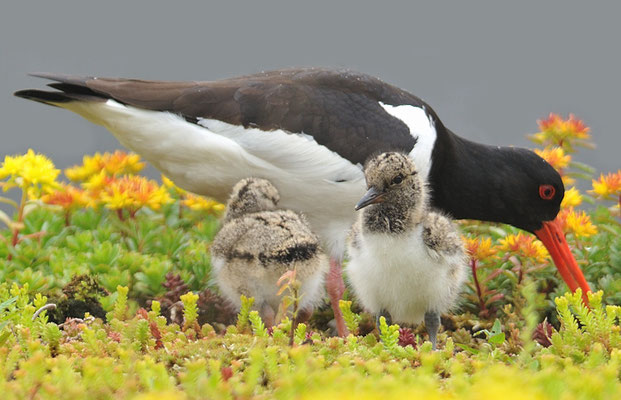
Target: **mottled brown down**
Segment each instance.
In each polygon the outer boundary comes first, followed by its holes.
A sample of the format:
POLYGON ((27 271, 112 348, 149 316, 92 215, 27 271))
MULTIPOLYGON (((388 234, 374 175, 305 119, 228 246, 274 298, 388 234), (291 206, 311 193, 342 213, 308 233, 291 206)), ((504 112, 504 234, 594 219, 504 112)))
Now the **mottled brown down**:
POLYGON ((282 300, 278 294, 277 280, 286 272, 295 269, 297 278, 301 283, 302 300, 300 305, 301 309, 311 309, 322 298, 323 276, 328 266, 327 258, 320 247, 318 239, 311 230, 303 217, 289 210, 276 210, 278 195, 276 188, 268 181, 263 179, 249 178, 236 183, 228 205, 224 224, 212 243, 211 250, 217 281, 223 294, 235 305, 240 306, 239 296, 255 297, 255 304, 267 324, 273 323, 273 316, 282 300))

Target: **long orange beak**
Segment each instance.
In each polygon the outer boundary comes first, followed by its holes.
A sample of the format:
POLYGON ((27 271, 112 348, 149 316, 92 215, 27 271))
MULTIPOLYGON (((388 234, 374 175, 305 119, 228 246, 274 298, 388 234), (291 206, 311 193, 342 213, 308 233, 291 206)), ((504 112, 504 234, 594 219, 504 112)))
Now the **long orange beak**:
POLYGON ((547 248, 560 274, 571 290, 575 291, 579 286, 582 290, 583 301, 588 305, 588 301, 587 294, 590 290, 589 286, 572 253, 566 240, 558 219, 551 221, 547 221, 543 223, 543 227, 534 232, 547 248))

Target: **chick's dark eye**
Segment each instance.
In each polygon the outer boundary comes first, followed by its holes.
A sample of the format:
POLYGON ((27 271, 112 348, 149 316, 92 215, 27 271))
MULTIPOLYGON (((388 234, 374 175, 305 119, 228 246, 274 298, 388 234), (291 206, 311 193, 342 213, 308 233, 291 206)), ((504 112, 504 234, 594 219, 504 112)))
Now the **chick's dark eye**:
POLYGON ((543 184, 539 186, 539 197, 545 200, 550 200, 554 197, 555 193, 555 189, 554 186, 547 184, 543 184))
POLYGON ((392 183, 393 184, 400 184, 403 180, 403 176, 400 174, 393 178, 392 183))

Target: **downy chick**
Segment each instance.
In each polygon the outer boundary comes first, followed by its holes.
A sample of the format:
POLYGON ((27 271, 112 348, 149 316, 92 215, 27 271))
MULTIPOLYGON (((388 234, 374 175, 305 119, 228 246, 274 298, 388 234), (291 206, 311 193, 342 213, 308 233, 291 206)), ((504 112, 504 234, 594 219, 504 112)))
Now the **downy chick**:
POLYGON ((450 310, 455 304, 466 276, 467 260, 460 235, 451 221, 441 214, 431 210, 427 203, 427 188, 410 158, 402 154, 393 152, 381 154, 366 164, 365 173, 368 190, 355 208, 362 211, 352 229, 348 241, 349 262, 347 268, 347 275, 355 295, 366 309, 376 315, 378 323, 380 316, 385 316, 388 321, 413 324, 424 320, 431 344, 436 348, 436 336, 440 323, 440 315, 450 310))
POLYGON ((279 289, 277 282, 284 273, 290 270, 296 269, 296 279, 301 282, 299 311, 310 313, 323 296, 323 288, 324 276, 328 268, 328 259, 320 248, 318 239, 311 230, 303 217, 289 210, 276 210, 279 197, 277 189, 266 179, 248 178, 242 180, 235 185, 227 205, 227 209, 222 228, 215 237, 211 247, 212 261, 216 280, 223 295, 239 309, 241 305, 240 296, 254 297, 255 305, 267 327, 272 326, 282 297, 277 294, 279 289))

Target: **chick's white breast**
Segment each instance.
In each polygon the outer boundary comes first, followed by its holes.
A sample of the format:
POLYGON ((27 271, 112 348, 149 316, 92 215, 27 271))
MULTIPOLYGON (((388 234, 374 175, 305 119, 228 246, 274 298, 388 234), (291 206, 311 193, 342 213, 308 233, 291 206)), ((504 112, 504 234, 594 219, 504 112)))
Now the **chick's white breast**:
POLYGON ((359 300, 368 311, 377 314, 382 310, 389 311, 394 322, 411 323, 422 322, 425 312, 429 310, 445 312, 453 305, 465 276, 462 254, 443 254, 430 250, 422 240, 422 226, 418 226, 407 235, 394 235, 365 233, 359 228, 354 230, 354 235, 348 243, 350 261, 347 266, 348 279, 359 300))

